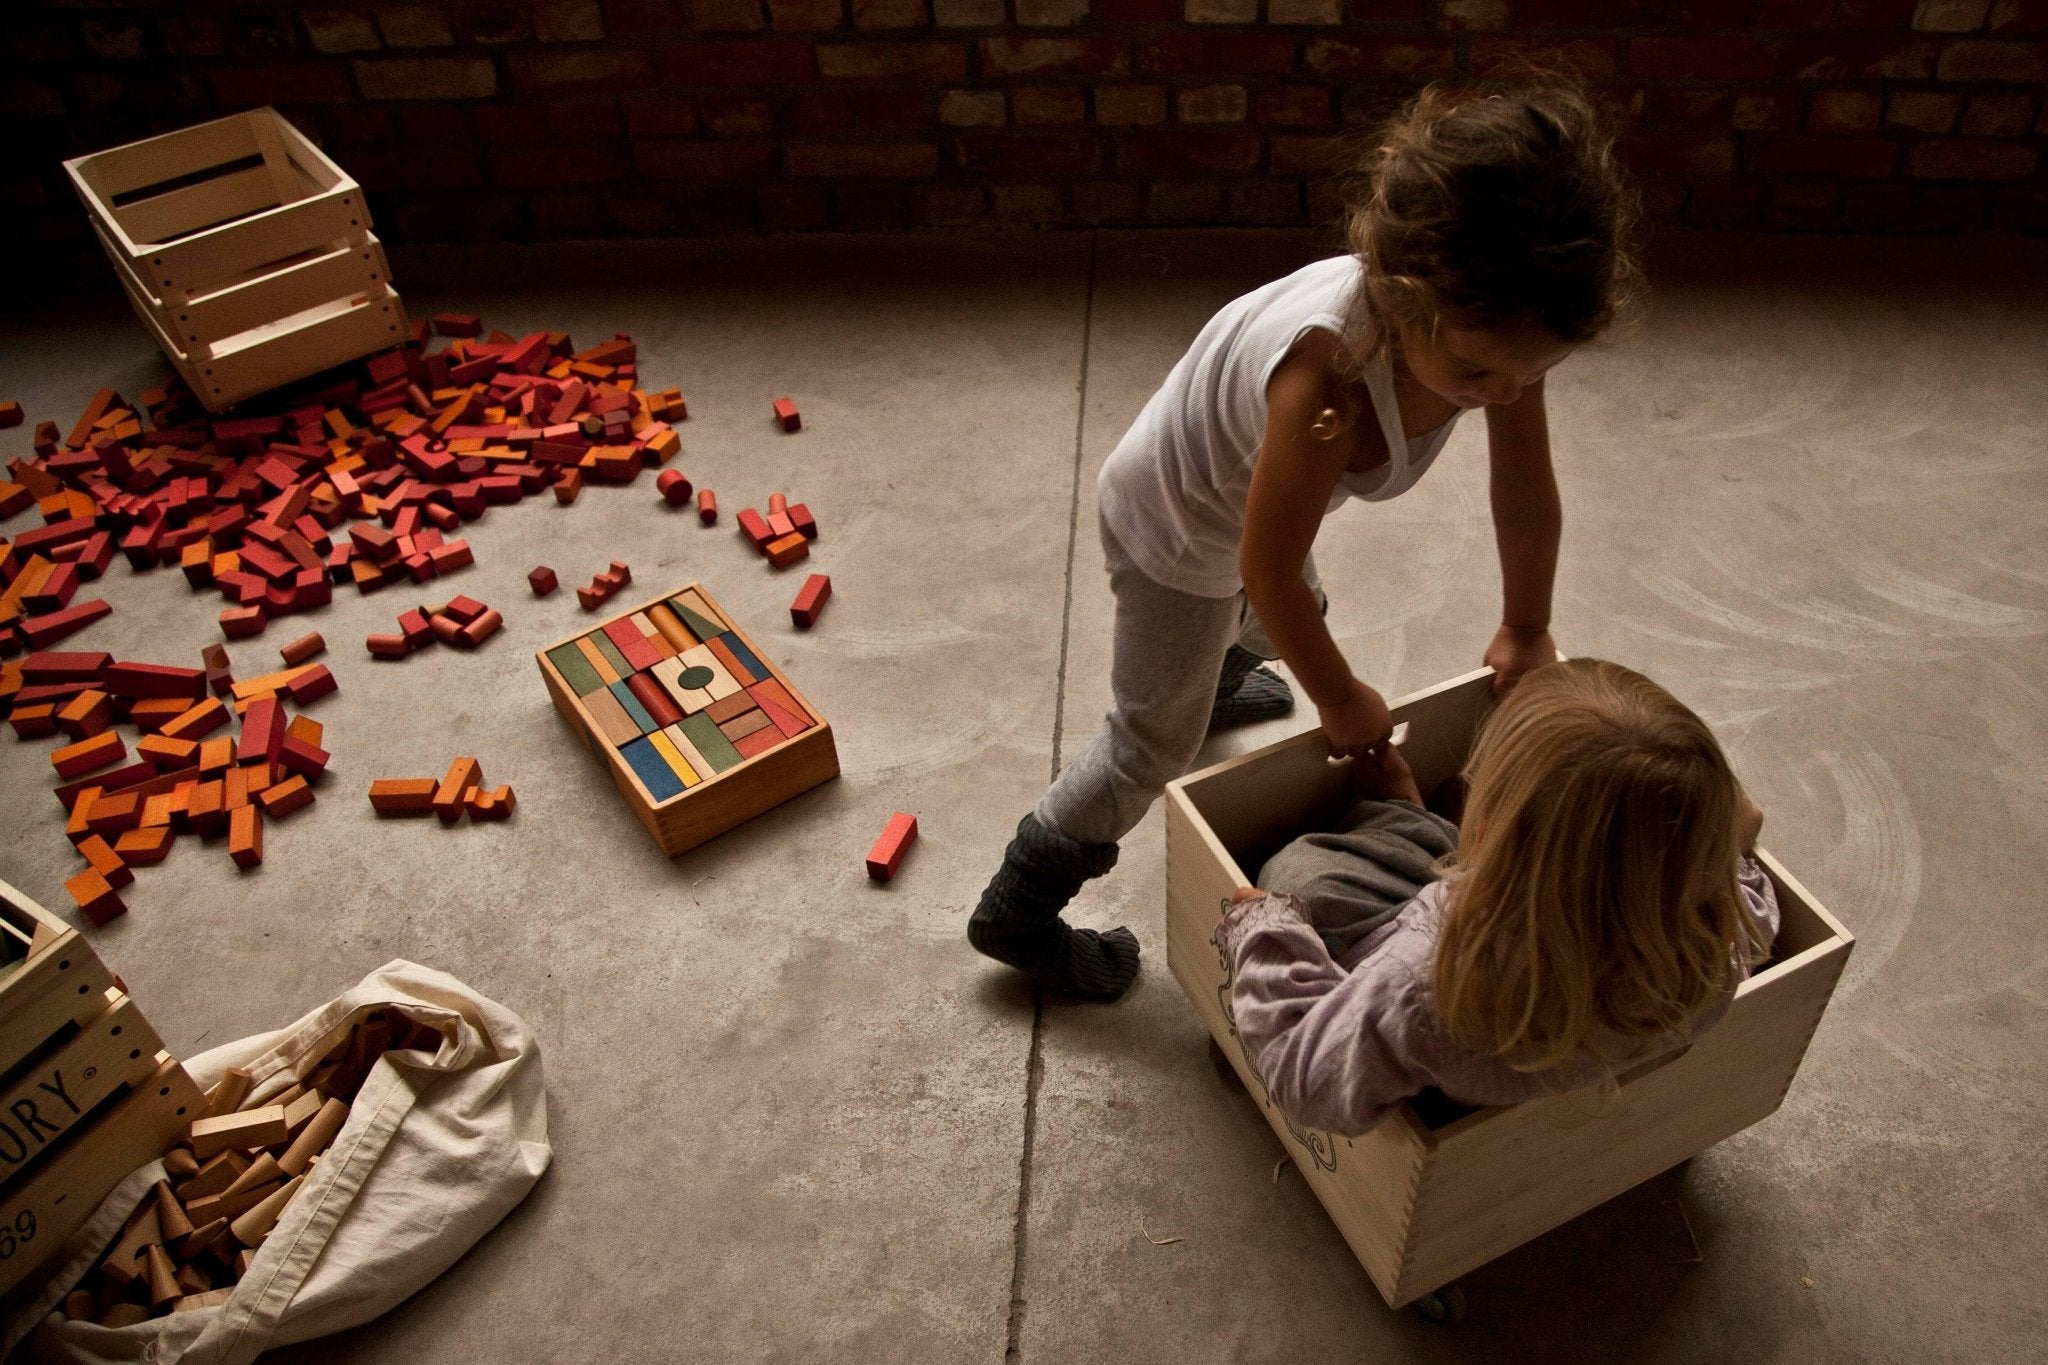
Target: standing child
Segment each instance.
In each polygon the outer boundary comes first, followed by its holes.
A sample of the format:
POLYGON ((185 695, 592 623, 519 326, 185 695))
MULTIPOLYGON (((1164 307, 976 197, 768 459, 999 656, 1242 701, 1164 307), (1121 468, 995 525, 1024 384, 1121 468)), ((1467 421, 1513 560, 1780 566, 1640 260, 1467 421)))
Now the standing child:
POLYGON ((1314 703, 1334 757, 1374 753, 1392 731, 1386 700, 1354 675, 1327 630, 1310 550, 1323 517, 1351 497, 1383 502, 1412 488, 1439 453, 1462 410, 1487 408, 1492 512, 1504 584, 1503 620, 1484 656, 1505 685, 1555 654, 1548 628, 1561 514, 1548 449, 1542 376, 1610 323, 1635 280, 1628 239, 1633 205, 1588 101, 1575 86, 1550 84, 1495 96, 1427 89, 1384 130, 1365 159, 1347 225, 1351 254, 1316 263, 1228 304, 1202 331, 1107 461, 1099 479, 1100 529, 1115 599, 1112 709, 1104 729, 1023 819, 968 925, 972 946, 1067 996, 1116 1000, 1138 972, 1139 944, 1124 927, 1103 933, 1066 926, 1059 913, 1085 881, 1113 867, 1119 840, 1190 765, 1212 723, 1287 713, 1292 691, 1260 662, 1283 657, 1314 703))

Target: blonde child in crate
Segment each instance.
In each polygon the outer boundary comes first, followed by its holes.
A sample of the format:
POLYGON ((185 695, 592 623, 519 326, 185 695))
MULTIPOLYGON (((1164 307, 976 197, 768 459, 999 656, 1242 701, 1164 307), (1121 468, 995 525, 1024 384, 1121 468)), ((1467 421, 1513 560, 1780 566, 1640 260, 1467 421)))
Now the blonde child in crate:
POLYGON ((1555 654, 1548 628, 1561 513, 1548 450, 1543 381, 1547 371, 1608 326, 1636 283, 1629 239, 1634 204, 1584 92, 1550 80, 1492 94, 1429 88, 1383 129, 1364 159, 1346 224, 1351 253, 1315 263, 1230 303, 1208 323, 1109 458, 1099 479, 1100 527, 1115 602, 1112 709, 1103 730, 1023 819, 968 925, 971 945, 1068 997, 1113 1001, 1136 978, 1140 947, 1130 931, 1073 929, 1059 915, 1083 883, 1114 866, 1118 842, 1192 761, 1211 726, 1291 711, 1292 690, 1262 662, 1282 657, 1314 703, 1334 757, 1369 755, 1386 742, 1392 727, 1382 694, 1355 676, 1329 634, 1310 550, 1323 517, 1351 497, 1383 502, 1410 489, 1431 465, 1462 411, 1487 409, 1492 509, 1504 586, 1503 620, 1483 656, 1505 685, 1555 654))
POLYGON ((1763 817, 1742 792, 1717 741, 1699 717, 1642 674, 1599 660, 1555 661, 1526 675, 1481 727, 1467 770, 1469 784, 1458 826, 1428 811, 1398 747, 1359 759, 1352 772, 1368 798, 1346 817, 1344 840, 1302 838, 1265 864, 1258 889, 1242 888, 1213 935, 1231 965, 1231 1015, 1239 1039, 1275 1105, 1300 1124, 1349 1136, 1367 1131, 1401 1101, 1431 1088, 1463 1106, 1502 1105, 1604 1081, 1690 1041, 1725 1014, 1735 987, 1767 956, 1780 922, 1774 888, 1753 853, 1763 817))

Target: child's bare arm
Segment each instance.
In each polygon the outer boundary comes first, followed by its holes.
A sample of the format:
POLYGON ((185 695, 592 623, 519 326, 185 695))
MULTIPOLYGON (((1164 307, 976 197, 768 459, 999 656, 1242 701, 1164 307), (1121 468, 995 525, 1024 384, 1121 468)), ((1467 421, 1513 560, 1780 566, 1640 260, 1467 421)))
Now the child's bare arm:
POLYGON ((1486 408, 1490 456, 1490 499, 1503 582, 1503 621, 1483 660, 1500 674, 1499 685, 1505 687, 1529 669, 1553 660, 1556 649, 1549 633, 1553 586, 1562 526, 1562 512, 1550 456, 1543 380, 1537 379, 1511 404, 1486 408))
POLYGON ((1276 371, 1268 387, 1268 421, 1248 491, 1246 521, 1240 549, 1240 569, 1250 603, 1272 641, 1316 706, 1335 755, 1362 752, 1383 741, 1392 728, 1383 698, 1356 678, 1324 623, 1318 601, 1302 579, 1302 571, 1334 489, 1362 439, 1383 443, 1376 422, 1360 421, 1334 440, 1319 440, 1309 431, 1325 404, 1325 373, 1337 340, 1317 331, 1301 343, 1276 371))

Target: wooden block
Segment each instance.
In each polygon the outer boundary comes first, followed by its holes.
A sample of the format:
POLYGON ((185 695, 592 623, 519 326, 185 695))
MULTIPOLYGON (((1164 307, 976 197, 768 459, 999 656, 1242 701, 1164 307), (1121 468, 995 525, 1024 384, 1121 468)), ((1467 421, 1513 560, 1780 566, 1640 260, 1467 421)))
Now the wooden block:
POLYGON ((70 779, 120 760, 126 756, 126 748, 117 732, 109 730, 65 746, 53 752, 49 758, 58 776, 70 779))
POLYGON ((146 1249, 148 1293, 152 1306, 161 1307, 180 1296, 182 1292, 176 1283, 176 1269, 167 1252, 161 1245, 152 1244, 146 1249))
POLYGON ((819 535, 817 524, 813 515, 805 504, 800 503, 789 506, 788 515, 795 531, 809 540, 815 541, 819 535))
POLYGON ((583 641, 603 659, 607 670, 613 675, 609 682, 621 682, 636 670, 620 650, 609 634, 601 629, 583 637, 583 641))
POLYGON ((284 739, 285 720, 282 708, 274 698, 264 697, 253 702, 243 719, 242 731, 236 755, 237 762, 274 761, 278 758, 284 739))
POLYGON ((469 793, 482 783, 483 775, 480 764, 475 758, 465 756, 454 759, 431 797, 431 808, 442 824, 449 825, 460 820, 469 793))
POLYGON ((638 738, 643 732, 607 688, 601 685, 586 693, 580 694, 581 703, 600 736, 615 749, 638 738))
POLYGON ((261 1203, 280 1187, 274 1185, 251 1187, 231 1194, 226 1193, 188 1200, 185 1206, 188 1217, 197 1224, 210 1225, 220 1221, 231 1225, 233 1220, 261 1203))
POLYGON ((686 790, 697 785, 706 774, 699 772, 690 759, 673 741, 666 730, 658 730, 648 735, 647 740, 654 750, 669 766, 686 790))
POLYGON ((899 812, 892 815, 886 827, 867 854, 866 867, 871 878, 883 881, 890 880, 896 873, 910 844, 915 841, 918 831, 916 816, 899 812))
POLYGON ((280 1162, 266 1151, 257 1154, 247 1167, 222 1193, 232 1195, 270 1186, 286 1178, 287 1173, 282 1170, 280 1162))
POLYGON ((581 698, 604 690, 606 682, 575 642, 547 650, 547 658, 575 694, 581 698))
POLYGON ((110 887, 117 889, 133 884, 133 874, 128 864, 104 838, 96 834, 79 842, 76 847, 80 855, 84 857, 92 870, 100 874, 110 887))
POLYGON ((792 603, 790 610, 794 623, 801 628, 808 628, 814 625, 831 592, 831 582, 828 575, 816 573, 810 575, 792 603))
POLYGON ((173 1195, 167 1181, 158 1181, 154 1188, 154 1195, 157 1201, 160 1233, 167 1243, 190 1237, 194 1230, 183 1209, 173 1195))
POLYGON ((271 818, 278 818, 292 813, 315 801, 315 794, 303 775, 295 774, 285 780, 265 789, 257 799, 264 813, 271 818))
POLYGON ((259 865, 263 862, 262 841, 262 817, 259 808, 253 805, 244 805, 231 811, 229 834, 229 854, 238 866, 245 870, 259 865))
POLYGON ((700 642, 698 638, 667 605, 658 603, 650 607, 645 614, 657 633, 678 653, 696 647, 700 642))
POLYGON ((447 312, 434 314, 430 322, 436 334, 448 337, 467 338, 481 336, 483 328, 480 319, 475 315, 447 312))
POLYGON ((159 733, 146 736, 136 744, 135 752, 138 757, 148 759, 163 768, 173 768, 196 765, 200 745, 193 740, 170 738, 159 733))
POLYGON ((669 605, 691 631, 704 640, 731 631, 730 622, 701 595, 693 589, 686 589, 669 598, 669 605))
POLYGON ((230 714, 225 705, 217 697, 209 697, 191 707, 163 727, 159 734, 176 739, 197 740, 230 721, 230 714))
POLYGON ((494 822, 508 819, 516 807, 516 798, 509 784, 503 784, 489 792, 479 789, 471 793, 467 803, 468 813, 472 821, 494 822))
POLYGON ((731 677, 743 687, 747 686, 768 675, 749 654, 742 658, 743 645, 730 633, 720 636, 715 636, 705 642, 706 646, 719 661, 731 677))
POLYGON ((457 642, 467 648, 474 648, 499 630, 504 622, 502 616, 496 609, 486 609, 480 616, 460 628, 457 634, 457 642))
POLYGON ((809 552, 809 542, 801 535, 792 531, 771 541, 763 547, 763 553, 775 568, 784 568, 807 557, 809 552))
POLYGON ((306 715, 297 715, 292 718, 286 729, 286 740, 297 740, 306 745, 319 746, 323 738, 324 728, 320 722, 306 715))
POLYGON ((608 690, 643 735, 657 728, 646 709, 625 682, 611 684, 608 690))
POLYGON ((786 511, 770 511, 767 521, 772 539, 779 539, 795 533, 795 528, 786 511))
POLYGON ((282 1105, 267 1105, 254 1109, 198 1119, 192 1124, 188 1134, 188 1141, 196 1158, 205 1161, 228 1150, 252 1151, 286 1141, 289 1136, 282 1105))
POLYGON ((793 433, 801 429, 801 418, 792 398, 785 396, 776 398, 773 402, 774 419, 784 432, 793 433))
POLYGON ((716 523, 718 515, 718 508, 715 493, 709 489, 699 490, 697 498, 697 508, 700 521, 703 525, 711 525, 716 523))
POLYGON ((312 658, 326 651, 327 646, 321 634, 317 632, 312 632, 282 647, 280 653, 283 662, 289 666, 301 665, 312 658))
POLYGON ((368 652, 374 658, 382 660, 401 660, 408 657, 412 651, 403 634, 379 633, 367 636, 365 641, 368 652))
POLYGON ((231 639, 247 638, 260 634, 267 627, 268 615, 261 605, 248 605, 228 608, 220 611, 218 619, 223 635, 231 639))
POLYGON ((722 725, 738 716, 757 709, 754 699, 743 689, 739 689, 722 698, 714 701, 706 710, 713 722, 722 725))
POLYGON ((573 504, 582 490, 583 483, 581 472, 576 469, 564 469, 557 476, 552 488, 558 504, 565 506, 573 504))
POLYGON ((686 790, 684 784, 670 765, 645 738, 639 738, 619 747, 619 751, 655 801, 664 801, 686 790))
POLYGON ((78 694, 58 708, 57 719, 59 728, 75 741, 86 739, 107 731, 111 725, 111 699, 105 692, 89 689, 78 694))
POLYGON ((694 490, 692 483, 681 471, 674 469, 664 469, 656 479, 657 489, 665 503, 671 507, 685 507, 690 503, 694 490))
POLYGON ((198 752, 198 768, 201 773, 210 776, 216 776, 222 773, 235 762, 236 740, 228 736, 201 741, 198 752))
POLYGON ((626 687, 639 702, 652 723, 649 730, 656 730, 681 721, 684 711, 655 677, 636 672, 625 680, 626 687))
POLYGON ((64 1303, 64 1313, 67 1321, 90 1321, 96 1312, 97 1301, 90 1291, 74 1290, 67 1294, 64 1303))
POLYGON ((222 1077, 206 1094, 206 1108, 201 1117, 217 1117, 238 1111, 252 1084, 252 1074, 242 1067, 229 1067, 224 1070, 222 1077))
POLYGON ((768 717, 785 736, 792 738, 811 728, 813 723, 808 715, 778 682, 771 677, 749 687, 748 692, 768 717))
POLYGON ((714 774, 723 772, 740 764, 744 757, 703 712, 684 718, 679 726, 711 768, 714 774))
POLYGON ((130 865, 154 865, 162 862, 167 857, 174 840, 174 833, 167 823, 159 826, 134 829, 121 833, 115 845, 115 852, 130 865))
POLYGON ((195 1175, 183 1182, 177 1191, 180 1198, 189 1206, 192 1201, 217 1195, 228 1189, 249 1165, 249 1160, 237 1151, 226 1151, 214 1157, 201 1166, 195 1175))
POLYGON ((8 428, 19 425, 24 421, 24 414, 21 404, 17 401, 10 400, 0 403, 0 428, 8 428))
POLYGON ((557 575, 553 569, 545 565, 540 565, 531 570, 528 575, 528 582, 534 596, 543 598, 555 592, 559 585, 557 575))
POLYGON ((179 1146, 165 1155, 164 1160, 167 1173, 172 1179, 181 1181, 190 1179, 198 1174, 199 1166, 196 1159, 188 1149, 179 1146))
POLYGON ((436 779, 379 779, 370 783, 369 800, 378 815, 423 815, 433 812, 435 797, 440 785, 436 779))
POLYGON ((720 731, 738 747, 741 740, 764 729, 775 730, 777 741, 783 736, 768 716, 758 709, 750 709, 741 715, 719 724, 720 731))
POLYGON ((736 523, 741 533, 757 551, 765 552, 766 545, 774 538, 768 522, 755 509, 745 508, 737 514, 736 523))
POLYGON ((90 868, 68 879, 64 885, 83 915, 95 926, 102 926, 126 912, 125 904, 103 875, 90 868))
POLYGON ((349 1105, 338 1098, 324 1098, 312 1117, 293 1139, 283 1156, 277 1158, 277 1165, 286 1175, 295 1176, 303 1174, 312 1158, 325 1150, 342 1128, 349 1113, 349 1105))
POLYGON ((771 725, 731 741, 743 760, 751 759, 785 742, 787 737, 771 725))

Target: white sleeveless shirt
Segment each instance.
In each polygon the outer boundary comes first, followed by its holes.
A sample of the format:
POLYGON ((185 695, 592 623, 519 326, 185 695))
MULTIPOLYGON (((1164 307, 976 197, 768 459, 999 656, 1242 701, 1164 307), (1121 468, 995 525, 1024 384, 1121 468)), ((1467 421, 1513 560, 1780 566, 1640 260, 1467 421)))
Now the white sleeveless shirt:
MULTIPOLYGON (((1362 273, 1359 259, 1349 255, 1323 260, 1234 300, 1211 318, 1108 458, 1098 479, 1098 501, 1104 523, 1148 578, 1197 597, 1230 597, 1242 590, 1239 556, 1249 485, 1266 425, 1268 384, 1275 370, 1308 331, 1318 327, 1342 336, 1345 312, 1362 273)), ((1457 414, 1434 431, 1408 441, 1403 435, 1390 364, 1383 358, 1369 367, 1364 380, 1387 445, 1388 461, 1362 473, 1346 470, 1326 507, 1326 515, 1351 498, 1386 501, 1412 488, 1442 450, 1457 414)))

